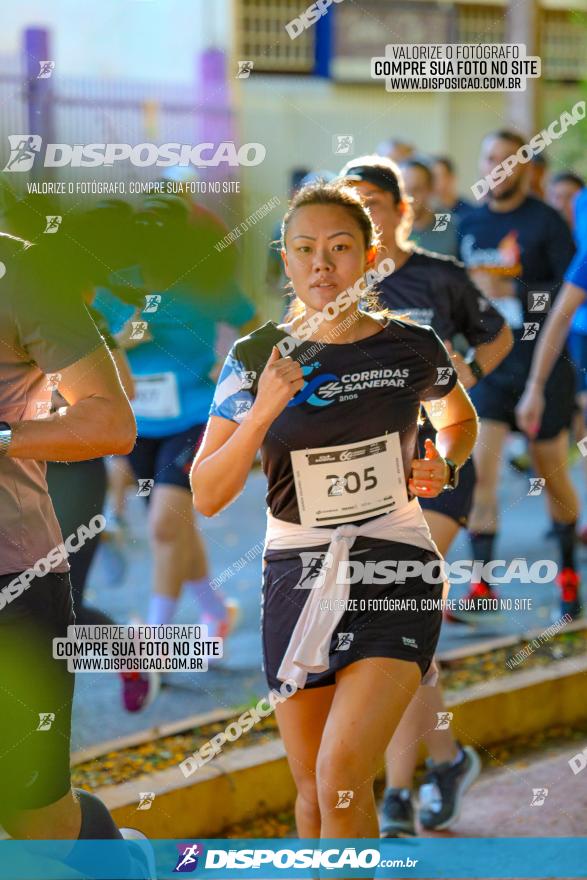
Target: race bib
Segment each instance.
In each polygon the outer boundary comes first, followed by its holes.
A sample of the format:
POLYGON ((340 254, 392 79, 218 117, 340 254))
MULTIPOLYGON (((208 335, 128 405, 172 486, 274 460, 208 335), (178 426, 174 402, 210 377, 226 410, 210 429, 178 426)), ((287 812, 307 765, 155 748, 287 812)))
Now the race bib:
POLYGON ((135 416, 148 419, 158 419, 175 418, 180 415, 180 408, 179 395, 176 377, 174 373, 168 372, 134 377, 136 394, 132 404, 135 416))
POLYGON ((521 302, 519 298, 515 296, 510 296, 490 299, 491 304, 503 317, 512 329, 520 329, 523 325, 523 311, 521 302))
POLYGON ((404 506, 408 501, 399 436, 398 432, 363 441, 337 446, 291 451, 291 457, 301 524, 305 527, 328 526, 336 527, 342 523, 381 515, 404 506))

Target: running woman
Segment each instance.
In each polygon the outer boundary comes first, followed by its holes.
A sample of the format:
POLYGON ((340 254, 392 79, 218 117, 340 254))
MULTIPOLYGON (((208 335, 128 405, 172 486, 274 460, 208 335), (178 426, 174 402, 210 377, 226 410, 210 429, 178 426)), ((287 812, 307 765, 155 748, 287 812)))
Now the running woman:
MULTIPOLYGON (((179 198, 149 199, 147 212, 143 215, 145 237, 153 244, 141 258, 141 271, 150 290, 145 305, 138 310, 103 289, 99 291, 94 304, 103 312, 118 343, 126 349, 137 393, 132 404, 137 420, 138 440, 129 457, 141 494, 148 503, 149 533, 154 565, 153 586, 145 622, 154 626, 172 622, 183 590, 198 606, 201 623, 209 626, 211 634, 225 639, 235 624, 237 605, 211 588, 205 544, 194 519, 189 480, 190 468, 203 433, 215 386, 210 376, 217 364, 215 345, 220 321, 238 329, 254 318, 254 308, 234 282, 213 290, 198 286, 192 275, 199 261, 199 234, 187 224, 187 208, 179 198)), ((150 704, 158 693, 160 682, 158 673, 123 673, 123 706, 130 712, 142 711, 150 704)))
POLYGON ((303 188, 292 201, 282 224, 283 260, 296 297, 286 325, 267 323, 235 344, 221 373, 204 439, 191 471, 195 506, 203 515, 214 516, 241 493, 259 447, 268 481, 268 525, 264 556, 263 611, 264 668, 270 688, 292 679, 300 689, 275 711, 297 789, 296 817, 299 837, 376 837, 380 834, 372 785, 390 739, 424 675, 434 675, 432 661, 440 629, 442 584, 426 582, 420 564, 438 564, 439 556, 417 499, 438 496, 470 454, 476 438, 476 414, 452 366, 448 353, 432 329, 359 310, 357 300, 365 286, 361 276, 376 261, 378 241, 370 214, 351 189, 338 182, 303 188), (438 432, 436 445, 428 439, 424 459, 417 457, 418 413, 422 402, 438 432), (410 561, 420 573, 399 584, 389 571, 410 561), (339 793, 350 793, 351 807, 336 809, 339 793), (443 397, 442 413, 432 413, 433 403, 443 397), (419 610, 422 600, 430 600, 430 610, 419 610))
MULTIPOLYGON (((503 318, 474 286, 463 267, 453 258, 440 256, 415 247, 407 241, 411 220, 411 210, 398 167, 392 162, 377 156, 364 156, 347 163, 340 173, 360 194, 381 234, 381 254, 394 262, 393 273, 384 275, 377 288, 378 300, 393 312, 432 327, 449 349, 458 333, 465 338, 471 349, 465 360, 457 351, 452 354, 453 364, 464 388, 472 388, 478 379, 496 367, 512 348, 512 335, 503 318)), ((444 829, 457 822, 462 795, 479 773, 480 763, 474 748, 460 746, 450 730, 434 730, 440 713, 445 712, 441 686, 437 684, 418 691, 403 717, 389 747, 387 765, 388 782, 382 814, 382 834, 389 836, 415 834, 414 813, 411 793, 420 743, 423 739, 430 755, 429 768, 419 799, 419 821, 425 829, 444 829)), ((469 458, 460 471, 457 489, 432 498, 422 498, 420 502, 434 541, 443 556, 447 554, 460 528, 465 527, 472 502, 475 477, 473 462, 469 458)), ((420 446, 428 438, 435 440, 429 421, 420 432, 420 446)))
MULTIPOLYGON (((470 392, 481 420, 480 437, 474 453, 477 481, 469 527, 474 559, 485 563, 493 559, 498 527, 497 487, 504 443, 510 431, 517 430, 515 411, 527 381, 536 340, 548 306, 556 296, 574 252, 573 240, 568 226, 556 211, 538 199, 527 195, 528 165, 517 163, 508 177, 489 191, 486 203, 466 214, 460 223, 461 257, 475 283, 505 317, 514 333, 513 350, 493 373, 478 383, 470 392)), ((577 497, 568 470, 568 431, 572 418, 575 394, 575 373, 570 359, 565 355, 558 358, 544 390, 546 406, 540 429, 529 438, 529 450, 537 476, 544 479, 549 509, 560 553, 561 569, 557 579, 562 611, 578 606, 580 580, 576 565, 575 532, 579 509, 577 497)), ((523 145, 523 139, 513 132, 499 131, 486 136, 482 143, 480 168, 484 177, 523 145)), ((490 584, 482 582, 473 586, 467 598, 476 616, 492 613, 476 607, 478 600, 494 596, 490 584)))

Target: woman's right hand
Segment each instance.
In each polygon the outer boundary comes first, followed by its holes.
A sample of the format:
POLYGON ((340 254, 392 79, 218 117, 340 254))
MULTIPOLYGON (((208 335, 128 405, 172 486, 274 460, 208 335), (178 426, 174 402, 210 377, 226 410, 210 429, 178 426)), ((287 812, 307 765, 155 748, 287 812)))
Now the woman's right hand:
POLYGON ((268 424, 272 423, 304 385, 301 367, 298 362, 289 357, 282 358, 277 346, 273 346, 271 354, 259 379, 257 395, 250 413, 263 422, 268 424))
POLYGON ((531 439, 536 436, 540 428, 545 405, 544 393, 542 387, 535 384, 528 384, 515 409, 517 423, 520 429, 531 439))

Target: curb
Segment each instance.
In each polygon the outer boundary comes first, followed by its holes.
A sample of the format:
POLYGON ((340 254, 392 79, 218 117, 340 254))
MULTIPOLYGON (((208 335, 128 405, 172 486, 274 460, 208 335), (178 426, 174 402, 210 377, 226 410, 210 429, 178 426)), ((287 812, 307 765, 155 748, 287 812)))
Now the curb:
MULTIPOLYGON (((95 793, 104 800, 119 825, 130 825, 155 838, 209 838, 219 836, 226 826, 240 823, 265 814, 291 809, 295 799, 295 787, 288 766, 282 741, 278 738, 268 744, 233 750, 200 769, 196 778, 184 778, 178 766, 134 779, 128 783, 98 789, 95 793), (137 811, 139 792, 148 790, 155 793, 153 809, 137 811)), ((516 735, 527 735, 557 724, 571 724, 587 717, 587 704, 584 698, 587 675, 587 657, 572 657, 558 662, 551 668, 535 668, 445 695, 447 707, 454 713, 452 728, 463 744, 484 747, 516 735)))

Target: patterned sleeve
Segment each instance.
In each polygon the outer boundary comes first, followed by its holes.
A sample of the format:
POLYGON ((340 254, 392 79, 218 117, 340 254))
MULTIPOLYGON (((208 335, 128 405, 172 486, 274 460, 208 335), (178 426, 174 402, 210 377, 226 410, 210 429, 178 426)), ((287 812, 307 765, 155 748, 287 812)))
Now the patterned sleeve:
POLYGON ((225 361, 219 377, 209 415, 216 416, 240 423, 250 409, 254 401, 252 386, 256 377, 254 372, 246 370, 240 360, 236 357, 233 346, 225 361))

